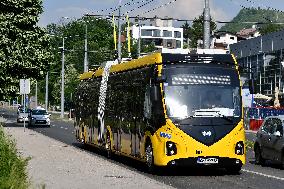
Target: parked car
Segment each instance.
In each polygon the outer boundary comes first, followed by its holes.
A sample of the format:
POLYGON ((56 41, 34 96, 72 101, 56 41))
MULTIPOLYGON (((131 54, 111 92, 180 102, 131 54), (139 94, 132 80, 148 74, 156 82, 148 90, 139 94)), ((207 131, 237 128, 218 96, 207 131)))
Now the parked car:
POLYGON ((29 121, 29 126, 43 125, 50 126, 50 117, 51 115, 47 113, 47 111, 43 108, 38 108, 36 109, 32 109, 30 112, 28 117, 29 121))
POLYGON ((254 145, 255 159, 256 164, 260 164, 262 165, 264 164, 266 160, 270 160, 275 161, 281 163, 283 168, 284 168, 284 138, 283 134, 284 130, 284 115, 280 115, 282 116, 272 116, 266 117, 260 128, 257 133, 256 137, 257 137, 254 145))
POLYGON ((25 109, 25 111, 23 108, 19 108, 17 112, 17 123, 20 123, 26 121, 24 122, 28 122, 28 114, 30 110, 29 109, 25 109))

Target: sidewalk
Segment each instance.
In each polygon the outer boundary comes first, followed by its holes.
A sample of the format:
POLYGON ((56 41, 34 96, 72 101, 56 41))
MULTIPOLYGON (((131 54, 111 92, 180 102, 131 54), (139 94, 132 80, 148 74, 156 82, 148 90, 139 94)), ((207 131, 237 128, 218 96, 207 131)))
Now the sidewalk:
POLYGON ((100 157, 86 152, 77 148, 65 144, 28 129, 24 132, 22 127, 5 127, 4 129, 6 133, 16 139, 17 144, 17 148, 21 156, 26 157, 31 157, 28 166, 28 171, 32 184, 32 188, 44 188, 58 189, 95 188, 120 188, 127 189, 140 188, 147 189, 153 188, 157 189, 161 188, 172 188, 157 181, 141 174, 138 172, 130 170, 124 167, 100 157))

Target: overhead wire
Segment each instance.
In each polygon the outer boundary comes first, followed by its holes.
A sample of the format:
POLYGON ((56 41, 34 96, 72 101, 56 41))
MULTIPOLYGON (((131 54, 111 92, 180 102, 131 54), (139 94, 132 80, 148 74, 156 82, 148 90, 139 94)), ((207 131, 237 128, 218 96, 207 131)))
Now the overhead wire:
MULTIPOLYGON (((167 6, 176 2, 178 0, 173 0, 169 2, 161 5, 159 6, 144 12, 141 14, 143 15, 156 10, 163 7, 167 6)), ((139 14, 136 16, 141 16, 139 14)))
POLYGON ((145 0, 144 3, 145 4, 143 4, 128 11, 123 14, 124 15, 130 14, 128 13, 135 11, 133 10, 139 9, 153 2, 155 0, 145 0))

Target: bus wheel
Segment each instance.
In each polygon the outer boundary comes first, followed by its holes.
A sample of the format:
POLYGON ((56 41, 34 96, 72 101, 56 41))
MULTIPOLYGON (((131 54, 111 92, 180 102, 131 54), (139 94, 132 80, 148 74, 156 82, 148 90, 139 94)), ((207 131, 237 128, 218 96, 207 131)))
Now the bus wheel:
POLYGON ((233 165, 235 166, 226 167, 227 172, 230 174, 236 175, 239 174, 242 167, 243 166, 237 165, 233 165))
POLYGON ((263 165, 265 162, 265 161, 262 156, 261 154, 261 150, 259 146, 258 145, 256 146, 254 152, 255 150, 255 163, 259 165, 263 165))
POLYGON ((154 163, 154 159, 152 146, 150 142, 148 143, 147 143, 145 151, 146 159, 146 163, 148 171, 148 172, 153 173, 155 169, 154 163))
POLYGON ((111 140, 109 132, 107 132, 106 141, 106 145, 107 157, 110 158, 111 158, 112 154, 111 149, 111 140))

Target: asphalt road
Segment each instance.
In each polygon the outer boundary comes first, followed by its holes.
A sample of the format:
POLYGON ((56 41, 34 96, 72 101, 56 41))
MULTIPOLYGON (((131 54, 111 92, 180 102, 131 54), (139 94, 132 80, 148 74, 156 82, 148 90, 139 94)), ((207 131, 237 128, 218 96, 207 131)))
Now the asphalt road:
MULTIPOLYGON (((191 168, 169 169, 162 170, 156 175, 152 175, 145 173, 143 164, 134 160, 128 158, 117 156, 110 160, 107 160, 115 163, 120 166, 126 167, 127 169, 135 171, 177 188, 228 188, 232 189, 251 188, 255 189, 262 188, 280 188, 284 188, 284 170, 280 168, 280 166, 271 162, 267 162, 266 166, 254 165, 254 154, 252 150, 248 148, 247 155, 247 164, 243 166, 242 172, 238 175, 228 175, 226 171, 222 169, 195 169, 191 168)), ((72 121, 67 121, 53 120, 50 128, 44 127, 30 128, 38 132, 70 145, 72 145, 85 150, 94 155, 106 159, 106 157, 102 151, 89 147, 84 146, 75 140, 72 121)), ((9 120, 6 126, 17 127, 22 127, 24 124, 16 124, 16 111, 12 112, 6 110, 0 109, 0 115, 9 120)), ((256 134, 249 132, 245 134, 248 140, 254 140, 256 134)))

